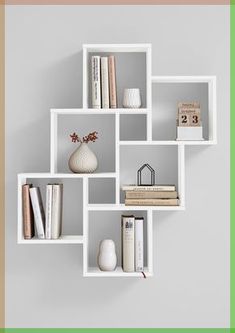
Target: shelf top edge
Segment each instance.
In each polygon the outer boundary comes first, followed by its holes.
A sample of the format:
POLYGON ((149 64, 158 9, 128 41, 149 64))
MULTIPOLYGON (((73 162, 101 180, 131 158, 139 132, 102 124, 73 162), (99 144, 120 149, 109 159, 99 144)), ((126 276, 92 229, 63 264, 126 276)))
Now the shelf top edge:
POLYGON ((181 82, 189 83, 196 82, 194 83, 207 82, 211 82, 216 80, 216 75, 185 75, 181 76, 179 75, 173 76, 175 75, 163 76, 158 76, 152 75, 151 79, 152 81, 152 83, 162 83, 164 82, 168 83, 181 82))
POLYGON ((143 114, 147 113, 150 109, 146 108, 132 109, 119 108, 113 109, 102 109, 82 108, 67 108, 65 109, 54 108, 50 109, 51 114, 83 114, 81 115, 88 114, 98 114, 96 115, 105 114, 114 114, 119 113, 128 114, 143 113, 143 114))
POLYGON ((114 51, 118 52, 120 51, 117 49, 121 49, 124 50, 119 52, 124 52, 127 51, 128 53, 130 49, 131 50, 134 52, 142 51, 147 50, 152 48, 152 44, 150 43, 136 43, 132 44, 124 43, 117 44, 119 43, 116 43, 112 44, 83 44, 82 47, 83 50, 89 50, 90 52, 98 50, 102 52, 105 49, 116 50, 114 51))

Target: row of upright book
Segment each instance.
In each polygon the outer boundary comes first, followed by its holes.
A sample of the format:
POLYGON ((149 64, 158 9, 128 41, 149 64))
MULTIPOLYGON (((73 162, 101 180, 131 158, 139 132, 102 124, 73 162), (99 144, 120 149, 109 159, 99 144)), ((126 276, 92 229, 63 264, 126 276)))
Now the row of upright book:
POLYGON ((22 187, 22 205, 23 227, 23 233, 25 239, 30 239, 36 235, 40 239, 58 239, 61 234, 62 224, 62 217, 63 195, 63 184, 47 184, 46 189, 46 209, 44 210, 43 202, 40 189, 39 187, 35 187, 31 184, 23 184, 22 187))
POLYGON ((136 217, 133 215, 122 215, 121 227, 122 229, 122 268, 124 272, 144 272, 144 240, 143 236, 144 232, 144 217, 136 217))
POLYGON ((125 185, 121 188, 125 193, 125 205, 132 206, 179 206, 179 200, 175 185, 163 185, 143 186, 129 185, 125 185))
POLYGON ((91 69, 92 77, 91 81, 92 99, 92 108, 117 108, 117 94, 116 77, 116 73, 115 56, 111 55, 107 57, 102 57, 98 55, 91 56, 91 69))

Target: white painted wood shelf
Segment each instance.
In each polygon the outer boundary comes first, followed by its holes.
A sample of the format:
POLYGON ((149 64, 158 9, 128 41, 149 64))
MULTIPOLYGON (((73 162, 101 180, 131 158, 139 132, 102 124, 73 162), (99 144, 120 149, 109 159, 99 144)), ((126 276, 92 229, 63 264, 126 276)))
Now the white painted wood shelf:
MULTIPOLYGON (((101 214, 107 221, 112 215, 115 229, 120 221, 121 213, 143 214, 145 218, 145 267, 144 272, 146 277, 153 276, 153 211, 177 212, 185 210, 185 146, 215 145, 217 141, 216 128, 216 77, 212 76, 153 76, 151 67, 152 57, 150 44, 88 44, 83 46, 83 108, 63 109, 51 109, 50 116, 50 171, 45 173, 22 173, 18 175, 18 244, 25 244, 47 245, 54 244, 78 244, 83 246, 83 277, 144 277, 141 272, 125 273, 119 265, 114 272, 102 272, 94 263, 94 257, 97 253, 91 253, 93 229, 100 222, 94 223, 94 216, 101 214), (81 234, 73 234, 63 235, 55 240, 42 240, 35 237, 26 241, 23 236, 22 205, 22 185, 34 181, 51 181, 55 180, 60 181, 78 182, 79 189, 82 194, 81 212, 82 230, 81 234), (172 172, 176 173, 177 181, 176 185, 180 202, 179 206, 127 206, 123 203, 121 187, 122 183, 122 170, 123 156, 128 156, 132 150, 144 151, 150 149, 152 155, 159 152, 167 159, 173 153, 175 157, 172 172), (63 119, 76 119, 80 124, 84 118, 89 116, 94 119, 108 120, 113 127, 112 143, 113 153, 109 158, 114 160, 112 168, 89 174, 74 174, 64 167, 61 167, 62 154, 60 148, 62 143, 60 124, 63 119), (142 74, 139 84, 142 84, 143 107, 138 109, 127 109, 123 108, 111 109, 92 109, 90 103, 90 69, 89 62, 92 54, 115 54, 123 66, 132 60, 139 66, 142 74), (177 98, 181 101, 184 96, 184 89, 193 94, 188 96, 188 100, 202 96, 203 112, 205 140, 201 141, 179 141, 175 140, 173 131, 177 105, 172 97, 169 103, 164 93, 166 87, 173 90, 174 94, 181 92, 177 98), (90 203, 90 187, 92 182, 109 180, 114 183, 114 199, 112 203, 90 203), (121 127, 127 116, 136 119, 144 119, 143 128, 145 135, 145 139, 122 139, 121 127), (164 123, 167 130, 164 133, 164 123)), ((125 83, 125 67, 123 67, 122 79, 125 83)), ((96 125, 95 120, 91 124, 92 130, 96 125)), ((122 71, 122 68, 117 67, 117 71, 122 71)), ((67 224, 65 219, 62 224, 67 224)))

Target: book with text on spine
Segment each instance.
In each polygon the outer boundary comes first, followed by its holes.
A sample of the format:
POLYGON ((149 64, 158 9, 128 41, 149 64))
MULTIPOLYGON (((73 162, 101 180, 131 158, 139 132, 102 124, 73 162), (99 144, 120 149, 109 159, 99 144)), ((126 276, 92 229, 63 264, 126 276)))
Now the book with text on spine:
POLYGON ((178 206, 179 204, 179 199, 125 199, 125 205, 144 206, 178 206))
POLYGON ((30 193, 30 196, 32 204, 34 216, 35 224, 37 232, 38 238, 40 239, 44 239, 45 237, 45 230, 44 232, 45 224, 45 215, 42 200, 41 193, 39 187, 33 187, 29 189, 30 193))
POLYGON ((122 267, 124 272, 134 272, 135 270, 135 248, 134 235, 135 237, 134 231, 135 223, 135 219, 133 215, 128 216, 122 215, 122 267))
POLYGON ((123 191, 174 191, 176 190, 175 185, 159 185, 147 186, 129 185, 123 185, 122 188, 123 191))
POLYGON ((22 186, 22 205, 23 225, 23 230, 24 238, 27 239, 31 239, 34 235, 34 218, 32 206, 31 202, 29 189, 32 187, 32 184, 25 184, 23 185, 22 186))
POLYGON ((93 56, 91 57, 92 75, 91 85, 92 91, 92 108, 101 108, 101 87, 100 68, 100 56, 93 56))
POLYGON ((110 104, 109 103, 109 82, 108 63, 108 57, 101 57, 101 94, 102 104, 102 108, 109 108, 110 104))
POLYGON ((135 270, 138 272, 143 272, 144 268, 144 255, 143 236, 143 228, 144 218, 142 217, 135 217, 135 270))

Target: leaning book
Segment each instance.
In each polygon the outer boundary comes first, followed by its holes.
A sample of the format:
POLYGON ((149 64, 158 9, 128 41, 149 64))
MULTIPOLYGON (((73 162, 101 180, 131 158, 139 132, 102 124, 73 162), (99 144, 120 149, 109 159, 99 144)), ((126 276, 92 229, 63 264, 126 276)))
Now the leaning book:
POLYGON ((45 224, 45 215, 42 200, 41 193, 39 187, 33 187, 29 189, 30 193, 31 200, 33 209, 35 224, 37 232, 38 238, 40 239, 44 239, 45 237, 45 230, 44 232, 45 224))

